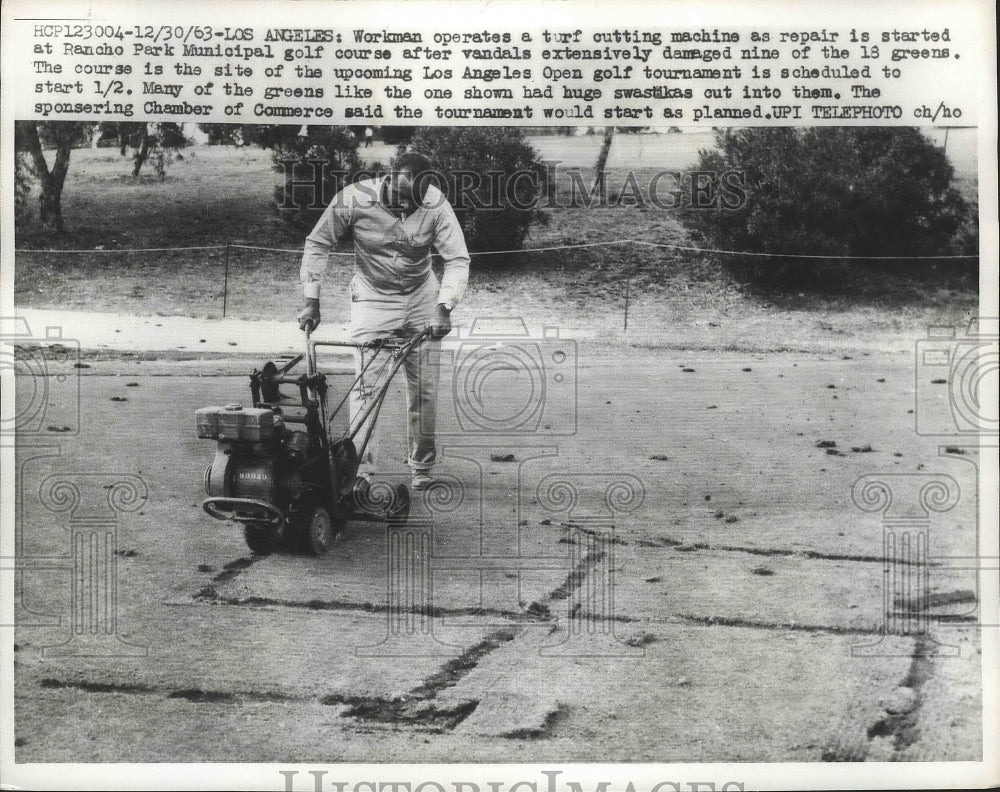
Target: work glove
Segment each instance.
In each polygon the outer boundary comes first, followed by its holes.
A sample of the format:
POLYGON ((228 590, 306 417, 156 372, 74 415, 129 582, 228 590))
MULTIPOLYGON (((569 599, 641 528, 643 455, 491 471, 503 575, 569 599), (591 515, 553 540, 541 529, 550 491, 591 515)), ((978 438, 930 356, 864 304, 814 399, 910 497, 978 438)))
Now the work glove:
POLYGON ((320 304, 318 298, 306 298, 304 307, 297 317, 300 330, 304 330, 314 331, 318 326, 320 322, 320 304))
POLYGON ((431 338, 435 340, 440 340, 451 332, 450 310, 443 303, 437 305, 430 329, 431 338))

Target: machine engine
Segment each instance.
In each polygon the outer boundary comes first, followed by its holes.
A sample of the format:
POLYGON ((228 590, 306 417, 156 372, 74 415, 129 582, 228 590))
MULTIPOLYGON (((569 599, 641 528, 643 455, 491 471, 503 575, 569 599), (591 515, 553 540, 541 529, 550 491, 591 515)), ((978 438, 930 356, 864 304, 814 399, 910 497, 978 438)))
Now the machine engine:
MULTIPOLYGON (((215 456, 205 473, 205 492, 209 497, 239 499, 267 504, 285 504, 300 497, 305 487, 302 469, 313 455, 308 433, 301 429, 291 430, 287 428, 281 415, 267 407, 247 408, 234 403, 221 406, 211 406, 196 410, 196 425, 198 438, 216 440, 218 444, 215 456)), ((246 509, 255 512, 253 504, 246 504, 246 509)))
MULTIPOLYGON (((279 367, 270 361, 250 375, 251 408, 237 403, 200 408, 196 412, 197 437, 217 441, 215 456, 205 472, 204 482, 207 495, 202 508, 213 518, 242 524, 246 543, 255 554, 266 554, 282 544, 309 554, 322 554, 330 548, 338 531, 351 519, 383 520, 403 525, 409 515, 410 499, 406 486, 369 488, 367 478, 358 478, 359 454, 355 442, 360 426, 345 435, 331 436, 326 376, 317 369, 315 348, 320 345, 356 350, 357 345, 340 342, 315 342, 307 339, 307 372, 295 378, 287 374, 304 356, 299 354, 279 367), (297 400, 280 393, 281 384, 296 386, 300 394, 297 400)), ((385 346, 393 355, 393 366, 381 385, 373 407, 375 416, 391 380, 407 354, 425 337, 427 332, 385 346)), ((362 451, 370 434, 370 427, 360 440, 362 451)), ((335 409, 346 408, 346 395, 335 409)))

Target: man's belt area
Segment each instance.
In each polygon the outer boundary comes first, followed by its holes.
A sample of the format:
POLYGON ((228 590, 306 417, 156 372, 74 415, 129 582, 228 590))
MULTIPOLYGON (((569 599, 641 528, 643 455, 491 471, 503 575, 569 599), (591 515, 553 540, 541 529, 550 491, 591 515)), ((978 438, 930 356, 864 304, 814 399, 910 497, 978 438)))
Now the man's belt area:
POLYGON ((429 262, 428 261, 427 271, 411 286, 400 287, 398 284, 388 284, 381 286, 374 284, 361 273, 360 269, 355 269, 355 275, 361 283, 364 288, 383 296, 407 296, 425 287, 433 272, 429 262))

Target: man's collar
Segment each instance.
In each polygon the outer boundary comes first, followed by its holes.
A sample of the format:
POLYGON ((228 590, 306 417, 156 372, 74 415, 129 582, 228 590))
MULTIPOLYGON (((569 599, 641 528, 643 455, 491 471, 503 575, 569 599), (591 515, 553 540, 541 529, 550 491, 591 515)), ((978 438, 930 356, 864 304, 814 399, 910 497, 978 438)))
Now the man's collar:
POLYGON ((388 174, 382 177, 381 184, 378 191, 378 200, 381 205, 390 212, 395 214, 403 211, 404 217, 408 217, 414 213, 423 206, 423 203, 414 203, 411 211, 405 211, 401 205, 393 205, 389 200, 389 182, 390 178, 388 174))

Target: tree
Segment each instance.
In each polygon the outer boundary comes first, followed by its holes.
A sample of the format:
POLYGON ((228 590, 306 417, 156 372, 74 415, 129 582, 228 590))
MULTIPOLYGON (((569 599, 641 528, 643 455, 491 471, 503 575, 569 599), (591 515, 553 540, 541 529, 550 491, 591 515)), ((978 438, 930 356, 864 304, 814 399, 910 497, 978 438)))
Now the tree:
POLYGON ((258 128, 257 142, 265 148, 271 148, 274 169, 284 176, 283 185, 275 188, 276 205, 283 218, 297 227, 309 228, 318 220, 327 204, 346 184, 364 174, 357 153, 357 140, 348 127, 271 125, 258 128))
POLYGON ((197 125, 202 132, 208 135, 208 145, 221 145, 246 146, 258 143, 262 132, 269 125, 248 125, 215 123, 211 124, 206 123, 197 125))
POLYGON ((740 278, 773 286, 800 288, 819 285, 830 286, 863 268, 914 274, 927 267, 903 258, 854 262, 848 258, 946 255, 954 251, 955 235, 967 217, 967 204, 952 186, 953 170, 944 153, 914 128, 886 127, 819 127, 803 129, 763 128, 717 131, 715 150, 702 151, 690 195, 699 199, 682 210, 681 221, 710 248, 771 254, 767 257, 722 255, 725 268, 740 278), (781 253, 823 258, 794 258, 781 253))
POLYGON ((144 165, 151 163, 161 180, 165 177, 166 168, 178 155, 178 150, 188 145, 181 126, 173 122, 102 122, 93 126, 93 146, 97 147, 99 139, 116 138, 120 156, 125 157, 130 146, 133 150, 132 157, 132 177, 138 178, 144 165))
POLYGON ((409 143, 417 129, 416 127, 400 126, 385 126, 378 129, 379 137, 386 143, 390 145, 397 145, 409 143))
POLYGON ((187 143, 179 124, 171 122, 156 123, 146 122, 121 124, 124 129, 122 133, 121 150, 124 155, 125 140, 131 137, 134 150, 132 176, 138 178, 141 170, 148 160, 152 165, 157 174, 162 180, 165 176, 166 168, 176 156, 179 149, 183 148, 187 143))
POLYGON ((597 183, 599 200, 602 205, 606 195, 606 176, 605 171, 615 131, 615 127, 609 126, 605 128, 601 147, 595 167, 595 178, 597 183))
POLYGON ((548 174, 533 148, 524 140, 524 130, 514 127, 420 127, 412 138, 411 148, 428 154, 438 172, 440 185, 451 203, 462 226, 470 251, 514 251, 520 249, 532 222, 545 223, 548 217, 537 207, 538 198, 549 189, 548 174))
POLYGON ((87 124, 83 122, 54 121, 50 122, 16 121, 15 126, 15 151, 26 153, 30 158, 40 187, 39 202, 39 219, 47 229, 61 233, 64 229, 61 208, 61 197, 70 162, 70 155, 72 148, 82 142, 87 124), (43 148, 43 140, 46 147, 55 148, 55 157, 51 167, 46 160, 43 148))

